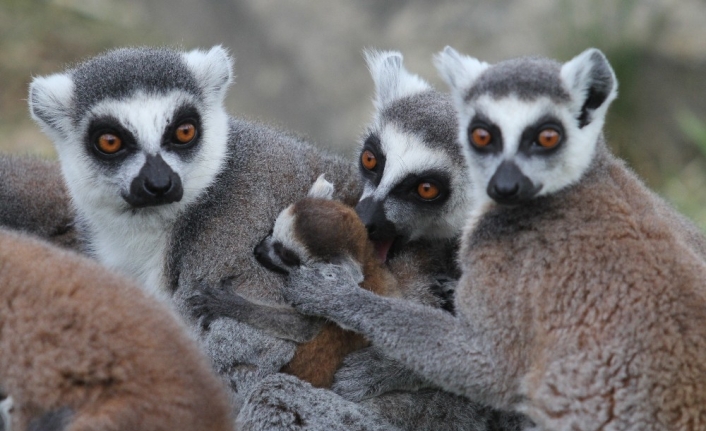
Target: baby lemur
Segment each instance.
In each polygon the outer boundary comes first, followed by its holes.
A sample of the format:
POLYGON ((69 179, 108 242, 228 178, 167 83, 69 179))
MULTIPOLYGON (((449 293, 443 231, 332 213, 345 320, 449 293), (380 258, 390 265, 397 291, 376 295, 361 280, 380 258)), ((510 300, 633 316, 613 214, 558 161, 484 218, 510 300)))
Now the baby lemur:
MULTIPOLYGON (((316 181, 306 197, 283 210, 276 219, 273 230, 254 250, 259 262, 271 270, 286 274, 294 267, 320 262, 333 262, 350 259, 360 266, 363 276, 360 287, 379 295, 397 297, 412 295, 422 302, 439 306, 440 299, 426 287, 416 283, 401 284, 377 255, 373 242, 369 240, 366 228, 352 207, 332 199, 334 188, 322 175, 316 181), (404 287, 417 290, 403 292, 404 287)), ((292 360, 282 369, 318 387, 329 387, 336 371, 347 354, 368 345, 364 338, 333 323, 316 320, 303 320, 298 312, 289 308, 278 308, 249 301, 227 289, 215 289, 202 285, 201 294, 191 299, 195 316, 202 316, 202 324, 207 325, 217 317, 230 317, 268 331, 279 337, 300 341, 292 360)), ((431 256, 429 260, 415 259, 417 268, 405 267, 404 279, 423 277, 423 271, 430 275, 434 260, 431 256)), ((436 282, 432 276, 425 275, 430 285, 436 282)), ((395 260, 398 265, 404 265, 405 257, 395 260)))

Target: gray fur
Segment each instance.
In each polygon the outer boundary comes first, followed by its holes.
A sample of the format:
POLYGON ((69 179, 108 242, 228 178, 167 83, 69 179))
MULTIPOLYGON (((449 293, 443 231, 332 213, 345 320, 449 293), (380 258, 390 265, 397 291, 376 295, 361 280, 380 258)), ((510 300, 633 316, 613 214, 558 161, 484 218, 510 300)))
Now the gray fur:
MULTIPOLYGON (((284 277, 266 270, 253 258, 253 248, 267 234, 280 210, 302 197, 320 174, 335 182, 339 192, 335 197, 353 204, 360 192, 354 168, 349 162, 324 154, 303 140, 266 126, 226 117, 222 102, 231 74, 231 59, 222 48, 216 47, 209 51, 184 53, 162 49, 129 49, 112 51, 61 74, 35 79, 30 89, 30 109, 44 130, 55 139, 65 173, 82 171, 67 180, 74 197, 85 197, 86 182, 98 176, 106 193, 84 200, 83 218, 87 221, 100 210, 105 223, 93 222, 89 235, 94 238, 100 229, 110 229, 109 220, 119 220, 132 228, 129 232, 114 234, 98 256, 130 258, 130 242, 141 244, 161 228, 166 240, 163 258, 146 269, 159 272, 159 277, 145 276, 129 267, 116 266, 118 270, 138 278, 148 290, 156 290, 159 296, 168 296, 175 307, 193 327, 194 334, 199 337, 215 368, 232 390, 233 407, 237 411, 247 393, 263 377, 276 372, 291 359, 296 344, 243 323, 228 319, 218 319, 203 331, 193 319, 188 301, 202 282, 217 285, 224 279, 237 278, 233 290, 249 300, 285 308, 280 292, 284 277), (197 181, 215 175, 191 200, 136 209, 127 206, 116 187, 111 188, 110 171, 79 163, 92 155, 83 140, 85 121, 81 116, 94 106, 112 107, 103 103, 107 97, 119 102, 141 92, 146 97, 158 97, 176 89, 176 97, 191 101, 200 114, 203 128, 197 149, 208 147, 210 153, 182 159, 182 164, 204 163, 208 166, 183 179, 185 195, 189 192, 188 180, 197 181), (119 209, 106 217, 105 201, 119 209), (225 128, 223 133, 207 130, 206 123, 225 128)), ((159 102, 165 118, 169 118, 171 107, 159 102)), ((146 122, 140 130, 158 127, 146 122)), ((129 116, 129 110, 123 109, 120 115, 129 116)), ((131 131, 139 129, 132 124, 127 126, 131 131)), ((138 146, 155 144, 137 142, 138 146)), ((160 137, 162 131, 151 134, 160 137)))
POLYGON ((569 95, 559 80, 559 73, 561 64, 553 60, 539 57, 524 57, 505 61, 493 67, 492 72, 486 71, 480 75, 471 89, 466 93, 464 98, 466 102, 470 102, 482 95, 487 94, 497 99, 504 97, 510 94, 515 94, 520 100, 533 100, 542 96, 550 97, 556 103, 563 103, 569 101, 569 95))
MULTIPOLYGON (((706 273, 706 263, 699 254, 704 238, 695 239, 693 229, 659 200, 608 150, 599 132, 611 97, 592 109, 589 128, 563 106, 554 107, 569 121, 563 126, 573 133, 567 145, 577 142, 595 146, 587 165, 575 167, 578 181, 513 206, 486 201, 470 216, 459 257, 463 272, 456 294, 457 316, 398 299, 382 298, 357 288, 358 268, 345 265, 312 265, 293 272, 284 294, 289 302, 304 313, 327 318, 367 336, 378 348, 444 389, 497 408, 524 411, 542 429, 688 429, 706 422, 703 406, 706 401, 706 301, 702 288, 706 273)), ((581 68, 579 87, 571 87, 571 106, 585 106, 592 93, 585 91, 597 76, 587 72, 599 57, 588 51, 566 64, 581 68)), ((498 81, 498 88, 511 88, 516 77, 501 73, 507 82, 498 81)), ((564 83, 566 76, 550 78, 564 83)), ((486 107, 501 102, 486 100, 486 107)), ((517 117, 499 116, 508 122, 517 117)), ((483 73, 491 77, 494 67, 483 73)), ((470 161, 483 155, 468 155, 470 161)), ((451 83, 468 81, 452 78, 451 83)))
MULTIPOLYGON (((422 136, 425 144, 438 150, 457 155, 456 140, 456 121, 451 100, 445 95, 436 91, 430 90, 424 92, 393 101, 383 109, 380 115, 382 123, 391 123, 396 125, 406 132, 422 136)), ((462 164, 462 159, 453 159, 462 164)))
POLYGON ((49 241, 57 245, 77 250, 81 248, 81 242, 74 223, 74 213, 69 196, 62 179, 59 164, 33 157, 22 156, 0 155, 0 225, 34 235, 49 241))
POLYGON ((315 388, 295 377, 283 374, 275 374, 265 378, 249 396, 236 421, 238 428, 243 431, 287 430, 330 431, 340 430, 355 431, 394 431, 398 429, 387 423, 383 418, 364 406, 347 401, 326 390, 315 388))
POLYGON ((164 48, 125 48, 111 51, 80 64, 70 71, 75 87, 73 120, 77 124, 94 104, 105 99, 121 99, 138 91, 150 93, 165 93, 171 90, 178 89, 194 94, 200 95, 202 90, 192 74, 185 66, 180 54, 176 51, 164 48))

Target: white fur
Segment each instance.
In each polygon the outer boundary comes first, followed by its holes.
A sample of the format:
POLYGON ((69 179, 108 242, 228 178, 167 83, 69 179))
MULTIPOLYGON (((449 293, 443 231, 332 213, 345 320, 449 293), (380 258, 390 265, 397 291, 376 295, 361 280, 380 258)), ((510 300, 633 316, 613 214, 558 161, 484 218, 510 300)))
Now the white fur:
POLYGON ((74 84, 69 74, 62 73, 41 77, 35 77, 30 84, 28 102, 31 116, 41 126, 42 130, 54 140, 60 140, 67 139, 72 129, 71 121, 67 113, 72 109, 74 84))
POLYGON ((472 85, 480 75, 484 71, 489 67, 488 63, 482 62, 472 57, 459 54, 456 50, 447 45, 443 50, 434 56, 433 61, 441 77, 449 86, 452 90, 452 94, 457 108, 461 107, 465 95, 472 85))
POLYGON ((396 51, 387 51, 365 50, 364 53, 365 59, 375 84, 376 93, 376 97, 374 101, 376 112, 380 112, 384 107, 395 100, 423 92, 431 89, 430 85, 417 75, 409 72, 404 67, 402 54, 396 51))
POLYGON ((95 104, 75 128, 71 122, 73 84, 69 75, 61 74, 35 79, 30 88, 31 112, 46 132, 54 139, 65 179, 79 218, 88 230, 90 247, 101 262, 135 278, 150 292, 159 296, 167 290, 164 277, 165 253, 173 224, 180 212, 200 195, 220 171, 226 157, 228 129, 228 117, 223 106, 226 88, 231 79, 231 62, 224 49, 216 47, 207 52, 195 51, 185 54, 185 60, 203 86, 204 101, 200 101, 192 94, 177 90, 161 95, 149 94, 139 91, 125 99, 107 99, 95 104), (146 159, 146 154, 159 155, 180 176, 184 192, 181 201, 162 206, 134 209, 121 197, 129 190, 132 180, 139 172, 146 159), (115 118, 134 135, 140 150, 123 161, 116 172, 110 172, 96 162, 83 142, 91 119, 103 115, 109 115, 115 118), (190 103, 199 107, 201 116, 201 139, 194 159, 187 163, 161 146, 162 135, 177 109, 185 103, 190 103))
POLYGON ((324 174, 321 174, 314 183, 308 192, 308 196, 313 198, 317 198, 329 200, 333 199, 334 190, 334 185, 330 182, 326 180, 324 174))
POLYGON ((307 249, 303 246, 300 240, 296 236, 296 230, 294 224, 297 215, 294 212, 294 205, 290 205, 278 215, 273 228, 272 240, 281 242, 283 246, 291 250, 299 256, 303 263, 307 263, 309 259, 310 254, 307 249))
POLYGON ((606 101, 597 109, 591 114, 591 119, 597 119, 602 121, 610 104, 617 96, 617 80, 605 57, 602 52, 594 48, 589 48, 562 66, 560 74, 565 86, 568 90, 574 103, 572 105, 572 111, 577 117, 583 104, 588 94, 590 85, 590 77, 591 71, 594 66, 593 57, 597 55, 606 65, 612 76, 613 84, 611 91, 606 101))
POLYGON ((219 45, 212 47, 209 51, 195 50, 182 54, 187 65, 191 70, 200 86, 202 87, 204 95, 212 102, 217 102, 222 101, 225 96, 228 86, 233 82, 233 59, 228 53, 226 49, 219 45))
POLYGON ((10 396, 1 401, 0 402, 0 420, 4 425, 4 431, 12 431, 12 426, 11 413, 13 406, 13 400, 11 396, 10 396))

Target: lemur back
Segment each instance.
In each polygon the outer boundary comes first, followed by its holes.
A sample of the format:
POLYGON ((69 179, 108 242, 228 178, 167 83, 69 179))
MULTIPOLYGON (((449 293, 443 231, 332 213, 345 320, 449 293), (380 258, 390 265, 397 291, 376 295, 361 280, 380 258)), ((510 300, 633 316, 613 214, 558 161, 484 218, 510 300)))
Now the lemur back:
POLYGON ((37 158, 6 155, 0 155, 0 216, 0 225, 35 235, 45 239, 57 245, 76 250, 81 249, 80 240, 74 224, 74 212, 71 206, 69 196, 62 179, 58 163, 46 161, 37 158))
POLYGON ((9 231, 0 230, 0 349, 0 392, 10 396, 13 404, 11 429, 94 430, 233 430, 233 423, 224 388, 213 374, 206 358, 187 335, 184 327, 164 305, 147 296, 137 286, 86 258, 9 231))

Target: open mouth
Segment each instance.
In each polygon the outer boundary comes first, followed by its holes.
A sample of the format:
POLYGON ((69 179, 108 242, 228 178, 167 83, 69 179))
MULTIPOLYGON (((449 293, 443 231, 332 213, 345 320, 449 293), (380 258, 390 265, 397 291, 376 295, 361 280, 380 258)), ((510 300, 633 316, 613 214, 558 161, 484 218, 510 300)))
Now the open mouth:
POLYGON ((375 251, 377 257, 380 262, 385 263, 395 255, 398 249, 400 244, 403 242, 400 236, 389 239, 379 240, 372 240, 374 245, 375 251))

